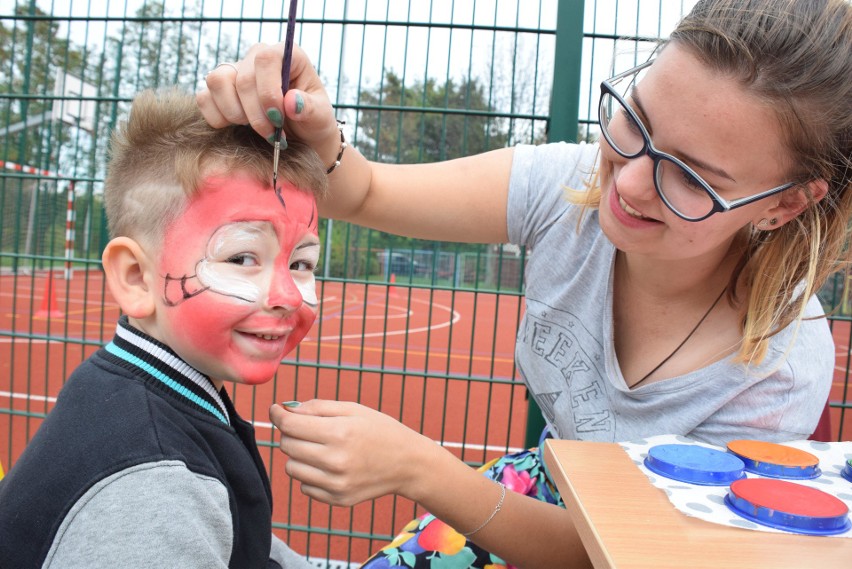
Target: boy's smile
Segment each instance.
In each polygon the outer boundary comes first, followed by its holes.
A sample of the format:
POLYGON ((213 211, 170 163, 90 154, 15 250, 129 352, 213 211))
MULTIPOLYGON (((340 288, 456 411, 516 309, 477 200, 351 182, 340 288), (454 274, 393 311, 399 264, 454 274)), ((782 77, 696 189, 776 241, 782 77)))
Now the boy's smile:
POLYGON ((242 174, 207 178, 183 213, 166 228, 157 269, 158 284, 156 313, 144 326, 145 331, 168 345, 189 364, 211 377, 219 388, 224 379, 250 384, 262 383, 272 378, 283 356, 298 344, 313 324, 317 311, 314 271, 319 258, 316 203, 313 195, 284 184, 279 193, 242 174))

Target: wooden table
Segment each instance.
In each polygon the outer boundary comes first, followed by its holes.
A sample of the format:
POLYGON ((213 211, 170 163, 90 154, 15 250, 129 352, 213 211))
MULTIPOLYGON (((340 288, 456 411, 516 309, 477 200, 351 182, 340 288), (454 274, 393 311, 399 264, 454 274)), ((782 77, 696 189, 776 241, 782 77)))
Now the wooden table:
POLYGON ((746 569, 762 567, 808 569, 852 568, 852 543, 851 539, 761 532, 719 525, 688 516, 675 509, 663 492, 652 485, 618 444, 550 439, 545 442, 544 457, 591 560, 596 568, 630 568, 637 567, 660 568, 736 567, 746 569))

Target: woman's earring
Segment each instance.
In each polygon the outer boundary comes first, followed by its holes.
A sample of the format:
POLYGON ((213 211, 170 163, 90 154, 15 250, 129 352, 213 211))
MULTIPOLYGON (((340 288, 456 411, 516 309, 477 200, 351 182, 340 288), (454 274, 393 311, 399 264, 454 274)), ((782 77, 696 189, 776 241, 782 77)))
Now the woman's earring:
POLYGON ((758 222, 757 227, 765 230, 775 226, 778 222, 777 218, 773 218, 769 219, 763 218, 758 222))

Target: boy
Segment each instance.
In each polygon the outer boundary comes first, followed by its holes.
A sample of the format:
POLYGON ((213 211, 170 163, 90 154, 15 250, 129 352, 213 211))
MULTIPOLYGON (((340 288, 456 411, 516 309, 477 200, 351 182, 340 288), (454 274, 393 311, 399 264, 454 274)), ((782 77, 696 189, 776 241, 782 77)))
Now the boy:
POLYGON ((293 144, 281 156, 279 188, 271 188, 272 148, 248 127, 211 128, 205 123, 192 96, 173 91, 143 92, 134 100, 129 119, 114 133, 104 194, 111 239, 102 256, 108 286, 123 312, 114 340, 77 367, 60 393, 56 405, 0 487, 0 567, 236 567, 311 567, 271 533, 271 490, 251 426, 237 415, 222 382, 257 384, 271 380, 285 354, 305 336, 316 317, 317 301, 313 271, 319 257, 316 200, 326 189, 325 169, 313 151, 293 144))

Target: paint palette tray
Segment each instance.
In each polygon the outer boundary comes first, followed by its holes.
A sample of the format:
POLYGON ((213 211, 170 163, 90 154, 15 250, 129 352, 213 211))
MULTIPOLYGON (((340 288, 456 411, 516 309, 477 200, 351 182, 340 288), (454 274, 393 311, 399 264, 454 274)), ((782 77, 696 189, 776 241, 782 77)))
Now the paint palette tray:
POLYGON ((725 486, 746 476, 743 461, 729 453, 696 445, 682 444, 665 444, 651 447, 644 461, 645 466, 653 472, 665 477, 692 484, 714 486, 725 486))
POLYGON ((814 455, 803 450, 779 444, 752 440, 734 440, 727 443, 727 451, 743 461, 746 471, 766 477, 792 479, 813 479, 820 476, 819 459, 814 455))
MULTIPOLYGON (((786 480, 747 471, 745 462, 724 446, 714 446, 682 436, 666 434, 620 443, 625 452, 647 477, 651 485, 661 490, 674 508, 688 516, 724 526, 763 532, 788 533, 804 533, 829 539, 852 539, 852 486, 852 441, 826 443, 806 440, 788 441, 774 449, 789 458, 791 449, 794 460, 784 462, 775 458, 765 461, 797 468, 810 477, 786 480), (760 485, 781 483, 781 490, 791 487, 797 492, 813 492, 803 500, 807 508, 823 503, 824 511, 788 507, 779 503, 762 501, 772 488, 760 485), (718 462, 720 454, 740 465, 741 471, 729 464, 718 462), (758 486, 756 496, 748 493, 755 482, 758 486)), ((764 461, 765 457, 760 460, 736 444, 731 447, 755 463, 764 461)), ((795 502, 795 494, 784 491, 780 499, 795 502)), ((758 471, 763 464, 751 464, 758 471)))
POLYGON ((848 516, 849 510, 845 503, 832 495, 818 489, 783 480, 754 478, 735 481, 730 486, 725 502, 732 511, 742 517, 759 524, 795 533, 811 535, 833 535, 848 531, 852 526, 848 516))

